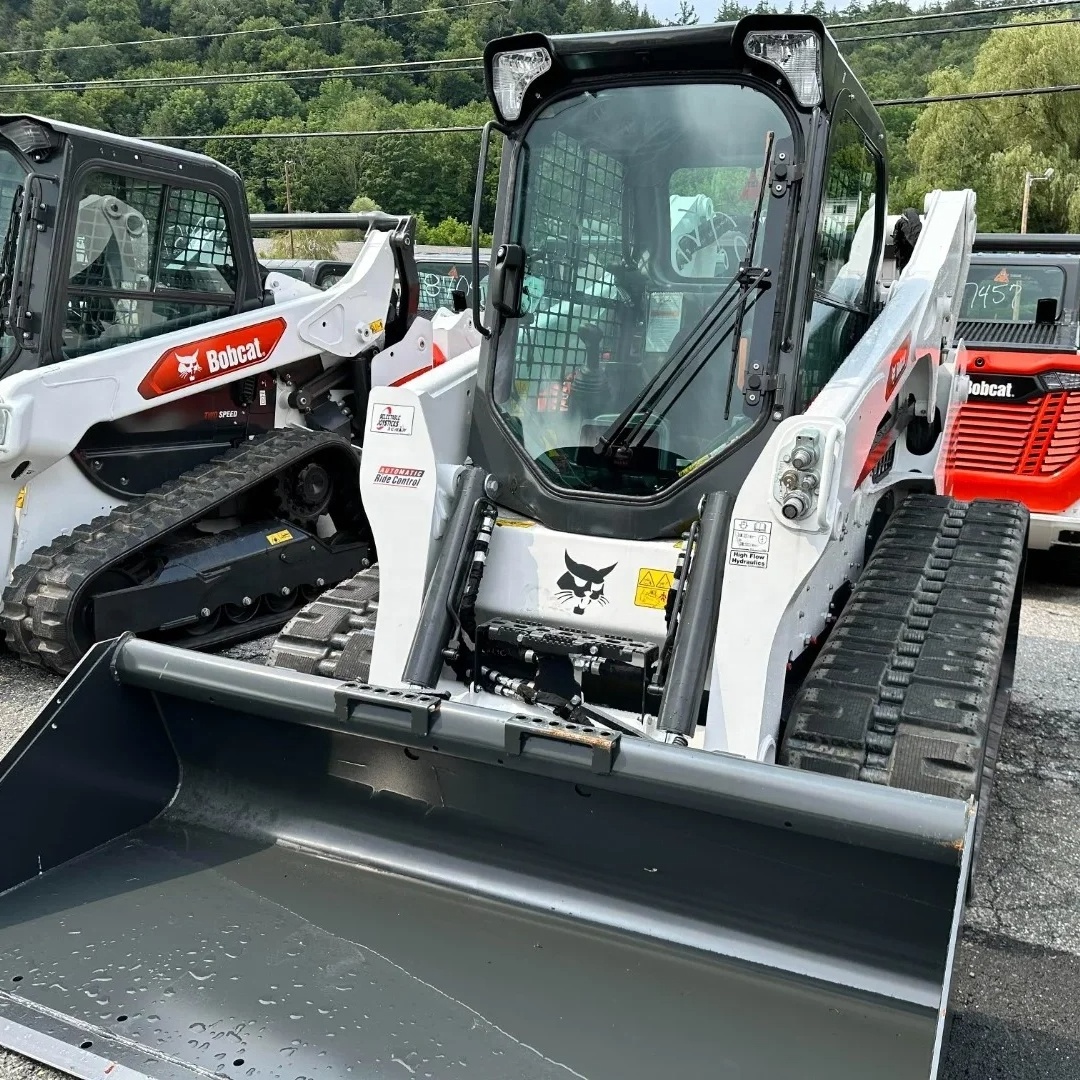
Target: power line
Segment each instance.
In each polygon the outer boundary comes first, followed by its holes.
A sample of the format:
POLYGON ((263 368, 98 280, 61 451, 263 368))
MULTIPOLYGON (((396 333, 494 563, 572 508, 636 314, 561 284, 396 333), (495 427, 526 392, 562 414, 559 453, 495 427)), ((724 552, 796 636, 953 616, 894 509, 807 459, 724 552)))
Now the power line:
POLYGON ((1022 89, 977 91, 912 98, 898 98, 874 102, 875 107, 885 107, 919 105, 949 102, 957 102, 1044 95, 1054 93, 1063 93, 1080 91, 1080 84, 1058 84, 1060 85, 1022 89))
POLYGON ((957 11, 947 11, 853 21, 849 22, 830 22, 826 24, 830 30, 837 29, 848 29, 894 23, 917 22, 947 18, 957 18, 975 15, 1013 11, 1034 10, 1053 7, 1072 6, 1077 0, 1041 0, 1034 3, 1018 3, 1006 5, 983 5, 957 11))
MULTIPOLYGON (((437 71, 447 73, 478 71, 483 69, 483 65, 474 63, 449 66, 414 68, 404 71, 398 69, 363 71, 348 69, 326 73, 292 75, 288 73, 270 73, 261 78, 254 78, 241 73, 231 73, 207 84, 201 76, 177 76, 169 80, 170 88, 210 86, 214 87, 234 85, 249 82, 260 83, 269 82, 285 84, 308 81, 330 81, 403 75, 410 76, 431 74, 437 71)), ((114 85, 91 82, 83 85, 65 87, 63 92, 79 92, 89 89, 119 89, 114 85)), ((17 93, 26 88, 24 84, 19 90, 0 87, 0 95, 17 93)), ((153 87, 140 87, 144 89, 153 89, 153 87)), ((131 87, 127 89, 141 89, 138 87, 131 87)))
MULTIPOLYGON (((843 44, 902 38, 912 38, 969 32, 1007 30, 1039 26, 1075 23, 1080 22, 1080 17, 1065 17, 1053 19, 1033 20, 1020 22, 992 23, 970 26, 946 28, 935 28, 922 30, 893 32, 885 34, 853 36, 836 39, 838 44, 843 44)), ((1076 0, 1069 0, 1074 4, 1076 0)))
POLYGON ((0 51, 0 57, 55 52, 68 52, 129 46, 139 46, 208 39, 218 39, 246 35, 283 33, 294 30, 307 30, 349 24, 367 23, 393 19, 399 19, 431 13, 505 4, 509 0, 472 0, 462 4, 428 7, 404 12, 362 17, 350 17, 312 23, 291 24, 286 26, 183 35, 164 35, 156 38, 65 46, 48 46, 37 48, 0 51))
POLYGON ((305 79, 342 78, 381 73, 423 73, 449 65, 476 64, 482 60, 481 56, 387 62, 375 64, 296 69, 283 71, 268 70, 251 72, 210 73, 203 75, 183 75, 87 80, 72 80, 43 83, 21 83, 0 84, 0 93, 17 93, 56 90, 76 92, 88 89, 134 89, 176 85, 202 86, 234 83, 238 81, 301 81, 305 79))
MULTIPOLYGON (((240 141, 292 139, 346 138, 372 136, 436 135, 454 133, 477 133, 483 131, 482 124, 439 127, 382 129, 351 131, 306 131, 225 134, 221 133, 177 136, 143 135, 138 138, 158 142, 240 141)), ((968 92, 954 94, 880 100, 872 103, 879 108, 1031 96, 1080 91, 1080 83, 1055 85, 1044 87, 968 92)))
POLYGON ((371 136, 429 135, 455 133, 475 133, 483 130, 482 125, 438 127, 382 129, 351 131, 309 131, 221 134, 222 133, 180 136, 144 135, 137 137, 148 141, 163 142, 248 140, 303 138, 345 138, 371 136))

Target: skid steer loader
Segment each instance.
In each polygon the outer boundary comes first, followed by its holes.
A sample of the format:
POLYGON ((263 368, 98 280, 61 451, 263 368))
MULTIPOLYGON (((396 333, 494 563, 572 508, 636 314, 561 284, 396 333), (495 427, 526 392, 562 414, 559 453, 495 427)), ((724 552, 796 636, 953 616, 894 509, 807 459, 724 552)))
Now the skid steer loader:
POLYGON ((440 350, 464 349, 478 342, 467 315, 441 311, 431 320, 416 318, 419 290, 412 250, 414 221, 385 215, 349 215, 350 224, 367 226, 369 237, 348 274, 326 293, 257 265, 242 183, 235 173, 207 157, 28 116, 0 116, 0 220, 6 233, 0 260, 0 534, 0 622, 9 647, 26 659, 66 673, 93 642, 127 630, 202 648, 276 630, 302 602, 375 558, 358 493, 358 459, 369 387, 399 380, 433 366, 440 350))
POLYGON ((380 561, 293 618, 264 666, 130 637, 96 644, 0 766, 0 820, 27 823, 6 838, 0 869, 0 1043, 84 1077, 446 1077, 626 1080, 719 1075, 757 1080, 924 1080, 939 1074, 955 948, 1010 687, 1027 515, 1010 502, 959 502, 937 494, 938 458, 957 400, 955 323, 975 228, 973 192, 932 192, 918 242, 898 275, 881 266, 886 217, 885 135, 879 120, 819 19, 779 14, 699 27, 553 37, 532 33, 489 42, 484 71, 495 116, 482 141, 480 172, 493 134, 505 140, 482 346, 370 397, 360 482, 380 561), (700 195, 720 221, 673 235, 669 214, 700 195), (736 232, 734 267, 707 251, 736 232))
POLYGON ((945 491, 960 498, 1009 497, 1025 504, 1031 515, 1029 549, 1060 552, 1080 547, 1080 245, 1076 236, 1052 234, 982 234, 976 237, 959 329, 967 345, 968 394, 959 408, 946 454, 945 491))

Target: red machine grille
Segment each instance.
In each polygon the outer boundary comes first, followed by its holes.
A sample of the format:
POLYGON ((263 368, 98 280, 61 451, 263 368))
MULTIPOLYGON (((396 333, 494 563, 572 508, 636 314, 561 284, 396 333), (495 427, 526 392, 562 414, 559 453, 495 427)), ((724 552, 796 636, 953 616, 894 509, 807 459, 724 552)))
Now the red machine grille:
POLYGON ((951 448, 949 467, 976 472, 1003 473, 1025 476, 1050 475, 1071 463, 1080 453, 1080 393, 1051 393, 1037 400, 1022 404, 1004 404, 992 402, 968 402, 961 408, 951 448))

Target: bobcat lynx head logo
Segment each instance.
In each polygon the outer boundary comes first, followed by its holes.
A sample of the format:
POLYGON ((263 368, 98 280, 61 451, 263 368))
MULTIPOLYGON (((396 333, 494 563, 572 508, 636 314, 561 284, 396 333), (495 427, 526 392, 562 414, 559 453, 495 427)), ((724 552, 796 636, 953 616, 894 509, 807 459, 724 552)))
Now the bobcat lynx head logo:
POLYGON ((560 590, 555 597, 564 607, 571 603, 574 614, 582 616, 588 606, 595 602, 602 604, 608 603, 604 593, 605 579, 618 563, 612 564, 606 568, 598 569, 575 561, 564 550, 564 557, 567 570, 558 580, 557 584, 560 590))
POLYGON ((201 366, 199 362, 199 348, 192 353, 187 355, 176 353, 177 365, 177 373, 180 378, 185 378, 193 381, 201 370, 201 366))

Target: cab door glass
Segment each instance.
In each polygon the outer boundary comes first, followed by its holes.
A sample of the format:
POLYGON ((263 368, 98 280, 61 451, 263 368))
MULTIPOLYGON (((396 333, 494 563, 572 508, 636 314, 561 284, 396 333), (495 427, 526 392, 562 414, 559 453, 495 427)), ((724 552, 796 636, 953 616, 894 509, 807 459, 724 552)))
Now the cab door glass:
POLYGON ((876 220, 879 210, 877 193, 882 182, 882 162, 857 123, 845 112, 834 122, 830 137, 827 170, 812 261, 813 304, 805 335, 796 404, 798 412, 806 408, 829 380, 865 331, 868 321, 876 220))
POLYGON ((82 185, 69 262, 68 292, 63 337, 63 355, 73 357, 224 317, 234 311, 237 271, 221 202, 213 194, 200 190, 176 188, 121 173, 103 170, 90 173, 82 185))

